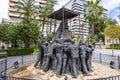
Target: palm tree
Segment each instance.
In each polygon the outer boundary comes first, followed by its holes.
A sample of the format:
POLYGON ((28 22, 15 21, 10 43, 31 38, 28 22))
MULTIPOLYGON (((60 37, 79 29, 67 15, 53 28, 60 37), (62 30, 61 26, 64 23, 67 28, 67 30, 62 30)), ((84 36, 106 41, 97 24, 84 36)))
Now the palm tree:
POLYGON ((36 12, 37 12, 35 8, 36 8, 35 4, 35 0, 19 0, 16 6, 15 4, 16 9, 17 7, 17 11, 22 11, 20 15, 20 16, 24 16, 24 18, 28 18, 28 20, 32 18, 36 12))
MULTIPOLYGON (((51 14, 54 10, 54 5, 57 4, 57 0, 50 0, 45 4, 49 5, 51 12, 51 14)), ((54 24, 54 20, 50 19, 49 22, 50 20, 50 33, 51 33, 52 21, 54 24)))
POLYGON ((108 26, 109 25, 113 25, 117 24, 117 21, 113 19, 109 18, 106 20, 108 26))
MULTIPOLYGON (((31 38, 33 37, 30 37, 34 34, 31 35, 30 33, 32 29, 33 32, 37 32, 38 31, 33 31, 32 27, 34 26, 33 22, 35 22, 33 20, 35 19, 36 13, 38 13, 37 9, 36 8, 37 6, 35 4, 35 0, 19 0, 16 6, 15 4, 15 8, 16 7, 18 12, 21 12, 20 16, 23 17, 21 23, 20 21, 20 25, 19 23, 18 26, 20 30, 21 31, 22 31, 22 33, 20 32, 18 33, 22 36, 21 40, 23 40, 25 45, 25 47, 29 48, 30 46, 31 38)), ((36 28, 35 29, 38 27, 35 25, 36 28)))
POLYGON ((50 8, 52 13, 54 10, 54 5, 58 4, 57 3, 57 0, 49 0, 45 3, 49 6, 49 10, 50 8))
POLYGON ((57 20, 54 20, 54 35, 56 30, 57 24, 57 20))
POLYGON ((43 33, 45 23, 47 20, 47 18, 51 11, 49 8, 49 6, 45 5, 45 6, 40 8, 40 10, 39 17, 42 18, 42 31, 43 33))
POLYGON ((46 3, 46 5, 42 7, 40 6, 39 10, 40 14, 39 12, 39 17, 42 18, 42 31, 43 33, 45 22, 49 19, 47 19, 49 14, 51 14, 52 13, 54 9, 53 8, 57 1, 55 0, 48 0, 46 3))
POLYGON ((99 6, 99 4, 101 0, 96 0, 95 2, 92 0, 91 1, 87 1, 87 5, 86 5, 84 10, 85 14, 84 13, 85 18, 88 22, 90 27, 89 31, 90 31, 92 35, 91 39, 92 37, 92 42, 93 44, 94 34, 94 28, 96 23, 99 23, 99 18, 100 20, 103 16, 103 12, 106 10, 101 6, 99 6))

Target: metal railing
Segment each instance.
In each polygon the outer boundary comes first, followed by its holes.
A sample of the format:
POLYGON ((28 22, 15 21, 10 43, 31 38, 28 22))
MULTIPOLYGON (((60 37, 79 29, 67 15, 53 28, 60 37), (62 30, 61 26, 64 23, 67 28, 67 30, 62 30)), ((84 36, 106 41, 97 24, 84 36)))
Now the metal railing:
POLYGON ((120 75, 116 75, 118 76, 113 76, 104 78, 100 78, 92 79, 87 79, 90 80, 120 80, 120 75))
POLYGON ((4 59, 0 60, 0 74, 1 72, 0 77, 1 79, 0 80, 35 80, 33 79, 19 78, 8 76, 6 76, 6 71, 11 68, 15 67, 14 63, 17 62, 18 63, 18 67, 19 66, 26 64, 32 63, 37 61, 38 57, 37 59, 37 54, 33 54, 31 55, 17 56, 8 57, 4 59), (4 75, 4 73, 5 73, 5 74, 4 75))
POLYGON ((5 76, 7 77, 3 78, 3 80, 35 80, 35 79, 23 78, 18 78, 9 76, 5 76))
MULTIPOLYGON (((102 63, 100 64, 105 64, 110 66, 110 62, 113 61, 114 63, 114 67, 120 69, 120 56, 114 56, 106 54, 96 53, 94 53, 92 57, 92 61, 102 63)), ((89 79, 87 80, 120 80, 120 75, 116 75, 118 76, 112 76, 103 78, 89 79)))
POLYGON ((108 65, 110 65, 110 62, 113 61, 114 63, 115 68, 116 68, 120 69, 120 56, 114 56, 106 54, 96 53, 94 53, 92 57, 92 61, 97 62, 108 65))
POLYGON ((5 60, 1 60, 0 63, 0 73, 4 72, 5 70, 5 60))
POLYGON ((36 62, 37 60, 37 54, 31 54, 33 55, 29 55, 19 56, 7 57, 7 69, 14 67, 14 62, 18 62, 19 64, 19 66, 30 63, 36 62))
POLYGON ((11 57, 7 57, 7 60, 5 59, 0 60, 0 73, 4 72, 4 71, 9 69, 10 68, 14 67, 14 62, 16 62, 16 60, 19 64, 19 66, 30 63, 32 63, 37 61, 37 54, 32 54, 32 55, 18 56, 11 57), (4 64, 7 64, 7 69, 5 69, 6 65, 4 64))
MULTIPOLYGON (((7 57, 7 69, 14 67, 13 63, 17 61, 19 64, 19 66, 22 65, 35 62, 37 61, 37 54, 33 54, 31 55, 19 56, 7 57)), ((94 52, 93 56, 92 61, 99 62, 100 63, 109 65, 111 61, 114 61, 115 63, 115 67, 120 69, 120 56, 114 56, 114 57, 110 55, 104 54, 98 53, 100 54, 97 53, 96 55, 94 52)), ((93 80, 120 80, 120 75, 116 76, 113 76, 105 78, 104 78, 90 79, 93 80)), ((5 72, 5 60, 1 60, 0 63, 0 73, 5 72)), ((7 76, 6 75, 6 80, 34 80, 32 79, 18 78, 7 76)))

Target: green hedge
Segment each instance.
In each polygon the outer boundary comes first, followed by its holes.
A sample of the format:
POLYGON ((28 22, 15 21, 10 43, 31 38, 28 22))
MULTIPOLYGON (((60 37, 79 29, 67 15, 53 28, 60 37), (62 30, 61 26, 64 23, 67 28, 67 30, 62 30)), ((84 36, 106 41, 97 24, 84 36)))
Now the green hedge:
MULTIPOLYGON (((115 43, 114 46, 114 48, 120 48, 120 44, 115 43)), ((110 48, 112 48, 112 44, 110 44, 110 48)))
POLYGON ((33 48, 26 48, 18 49, 14 48, 16 49, 10 49, 4 50, 0 50, 0 52, 7 52, 7 56, 12 56, 25 55, 31 54, 35 51, 34 50, 33 48))

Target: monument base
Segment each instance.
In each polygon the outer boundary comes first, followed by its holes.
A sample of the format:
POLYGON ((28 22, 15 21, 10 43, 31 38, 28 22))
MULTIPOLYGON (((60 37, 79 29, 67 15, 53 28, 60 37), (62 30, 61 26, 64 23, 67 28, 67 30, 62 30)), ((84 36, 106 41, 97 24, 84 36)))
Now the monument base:
MULTIPOLYGON (((55 76, 57 75, 53 73, 53 71, 42 72, 44 71, 39 68, 41 67, 36 68, 35 69, 34 64, 32 64, 26 68, 27 69, 14 74, 10 74, 13 75, 15 77, 24 77, 37 80, 65 80, 66 77, 67 79, 68 80, 85 80, 89 79, 102 78, 111 76, 115 76, 120 74, 120 71, 116 69, 112 69, 108 66, 94 62, 92 62, 92 69, 95 71, 91 73, 87 76, 85 76, 81 73, 80 72, 77 78, 73 78, 70 74, 66 74, 61 76, 55 76)), ((9 76, 9 73, 8 74, 9 76)))

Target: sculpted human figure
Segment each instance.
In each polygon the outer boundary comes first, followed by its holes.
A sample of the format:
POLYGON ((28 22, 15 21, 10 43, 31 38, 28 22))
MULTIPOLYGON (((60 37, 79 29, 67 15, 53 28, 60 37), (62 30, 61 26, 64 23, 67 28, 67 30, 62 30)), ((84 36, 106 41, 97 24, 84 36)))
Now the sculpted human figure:
POLYGON ((79 60, 79 47, 78 49, 79 45, 80 44, 75 44, 73 41, 71 45, 69 45, 69 46, 71 53, 72 61, 72 65, 71 63, 72 67, 72 69, 73 73, 72 71, 73 77, 77 78, 78 74, 78 68, 77 67, 78 63, 77 65, 77 60, 79 60))
POLYGON ((66 68, 65 72, 71 74, 72 70, 71 71, 72 65, 71 67, 72 62, 72 58, 70 53, 70 49, 69 48, 67 55, 67 59, 66 68))
POLYGON ((62 62, 63 50, 63 46, 59 40, 56 40, 56 45, 55 46, 56 52, 57 62, 57 66, 56 73, 57 75, 61 75, 62 67, 62 62))
POLYGON ((48 65, 49 61, 49 57, 47 56, 48 54, 48 42, 45 42, 43 45, 44 52, 44 56, 42 66, 43 71, 47 71, 49 67, 48 65))
POLYGON ((70 64, 67 64, 68 58, 69 56, 67 55, 70 55, 69 47, 67 47, 71 44, 68 42, 64 42, 63 47, 63 61, 62 70, 62 74, 63 74, 66 72, 67 66, 68 65, 70 64))
POLYGON ((56 58, 54 54, 53 55, 54 46, 52 41, 50 41, 48 47, 48 52, 46 56, 47 56, 47 61, 46 59, 47 63, 46 61, 46 66, 50 68, 51 70, 55 70, 56 66, 55 66, 57 62, 58 61, 54 58, 56 58))
POLYGON ((88 71, 86 63, 86 48, 85 44, 81 43, 79 43, 79 53, 81 61, 81 63, 82 71, 84 75, 88 75, 88 71))
POLYGON ((90 48, 88 43, 85 43, 86 49, 85 47, 86 51, 86 64, 88 71, 93 71, 91 69, 90 62, 90 58, 91 54, 90 53, 92 49, 90 48))
POLYGON ((44 38, 43 33, 40 37, 40 42, 38 46, 40 52, 38 54, 38 59, 34 66, 36 67, 40 61, 41 66, 42 65, 44 54, 43 46, 44 40, 44 38))
POLYGON ((94 49, 95 48, 91 47, 93 46, 87 43, 86 44, 86 50, 87 54, 86 55, 86 60, 87 68, 89 72, 92 72, 91 65, 92 53, 94 49))
POLYGON ((51 70, 55 71, 57 66, 57 61, 55 48, 56 43, 52 41, 50 41, 50 44, 48 50, 48 54, 49 60, 50 58, 49 65, 51 70))

